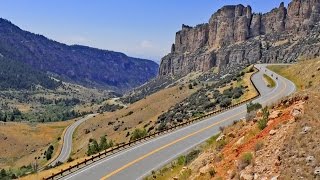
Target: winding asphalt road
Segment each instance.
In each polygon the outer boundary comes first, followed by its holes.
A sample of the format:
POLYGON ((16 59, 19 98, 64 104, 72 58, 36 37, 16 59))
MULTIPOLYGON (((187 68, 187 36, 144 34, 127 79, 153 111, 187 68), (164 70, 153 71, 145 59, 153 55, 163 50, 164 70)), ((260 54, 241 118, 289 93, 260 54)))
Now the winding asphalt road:
MULTIPOLYGON (((62 178, 65 180, 84 180, 107 179, 124 180, 141 179, 152 172, 173 160, 183 153, 185 153, 219 132, 219 127, 230 125, 234 120, 238 120, 244 117, 246 113, 246 104, 235 108, 186 127, 180 129, 137 145, 133 147, 98 161, 72 173, 62 178)), ((265 69, 266 65, 255 65, 261 71, 251 78, 261 93, 261 96, 252 102, 258 102, 264 105, 274 102, 283 97, 287 96, 295 91, 295 86, 292 82, 269 70, 265 69), (276 86, 272 89, 267 87, 263 79, 263 73, 267 74, 276 81, 276 86)))
POLYGON ((69 126, 66 131, 63 138, 63 144, 62 149, 59 155, 55 160, 50 163, 50 165, 54 165, 58 162, 66 162, 69 157, 72 150, 72 142, 73 134, 75 130, 80 124, 96 115, 97 114, 91 114, 89 115, 88 115, 83 118, 78 120, 74 123, 69 126))

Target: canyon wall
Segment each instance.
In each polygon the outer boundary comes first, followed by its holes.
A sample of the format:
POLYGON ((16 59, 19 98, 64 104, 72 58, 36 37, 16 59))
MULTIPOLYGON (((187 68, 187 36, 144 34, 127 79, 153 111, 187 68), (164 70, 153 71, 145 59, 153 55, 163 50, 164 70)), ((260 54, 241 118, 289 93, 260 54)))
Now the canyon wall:
POLYGON ((176 75, 184 75, 193 71, 206 71, 214 67, 222 68, 239 64, 245 64, 259 62, 266 62, 270 63, 281 62, 293 62, 300 58, 311 58, 319 56, 320 46, 320 29, 319 25, 320 19, 320 0, 293 0, 286 8, 283 2, 278 7, 265 14, 257 13, 253 13, 252 8, 248 6, 239 5, 225 6, 212 15, 208 23, 202 24, 192 27, 186 25, 182 25, 182 30, 176 33, 175 43, 172 45, 171 52, 162 58, 159 70, 159 76, 176 75))

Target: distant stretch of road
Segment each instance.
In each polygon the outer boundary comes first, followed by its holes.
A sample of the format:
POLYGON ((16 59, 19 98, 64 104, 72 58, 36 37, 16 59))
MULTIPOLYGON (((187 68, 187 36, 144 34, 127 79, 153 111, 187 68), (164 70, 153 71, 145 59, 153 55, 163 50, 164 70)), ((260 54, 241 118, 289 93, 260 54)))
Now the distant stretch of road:
POLYGON ((96 115, 97 114, 92 114, 85 116, 85 117, 78 120, 74 123, 69 126, 66 131, 63 138, 63 144, 62 149, 59 155, 54 161, 50 163, 50 165, 54 165, 58 162, 65 162, 69 158, 72 148, 72 142, 73 134, 75 130, 80 124, 96 115))
MULTIPOLYGON (((147 175, 173 160, 182 154, 185 153, 219 132, 219 127, 230 125, 233 121, 238 120, 244 117, 246 113, 246 105, 242 105, 199 122, 145 142, 118 153, 100 160, 68 175, 62 178, 65 180, 89 180, 105 179, 126 180, 141 179, 147 175)), ((274 102, 294 92, 295 90, 295 85, 290 81, 271 71, 266 69, 266 65, 259 64, 261 65, 255 65, 260 71, 253 76, 252 80, 257 87, 261 94, 261 96, 252 102, 258 102, 264 105, 274 102), (271 89, 267 87, 263 79, 263 74, 266 74, 275 80, 277 86, 271 89)))

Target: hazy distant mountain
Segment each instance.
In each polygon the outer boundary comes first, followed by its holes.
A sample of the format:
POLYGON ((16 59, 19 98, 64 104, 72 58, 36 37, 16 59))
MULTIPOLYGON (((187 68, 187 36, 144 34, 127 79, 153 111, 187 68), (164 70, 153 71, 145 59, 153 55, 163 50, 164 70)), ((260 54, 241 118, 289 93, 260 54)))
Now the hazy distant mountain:
POLYGON ((61 79, 92 87, 105 88, 122 92, 142 84, 156 76, 158 69, 158 64, 152 61, 148 60, 129 57, 122 53, 75 45, 69 46, 49 39, 41 35, 34 34, 23 30, 6 20, 0 18, 0 52, 3 57, 24 63, 39 71, 45 72, 61 79))

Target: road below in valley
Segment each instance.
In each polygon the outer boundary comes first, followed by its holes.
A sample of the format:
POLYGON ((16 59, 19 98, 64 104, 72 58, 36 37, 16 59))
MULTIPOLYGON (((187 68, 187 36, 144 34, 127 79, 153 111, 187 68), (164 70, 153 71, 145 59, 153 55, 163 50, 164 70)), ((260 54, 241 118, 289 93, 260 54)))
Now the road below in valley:
POLYGON ((55 160, 50 163, 50 165, 54 166, 57 162, 66 162, 70 155, 72 150, 72 142, 73 134, 76 129, 80 124, 96 115, 97 114, 89 114, 91 115, 86 115, 85 117, 75 121, 76 122, 67 127, 67 129, 65 133, 64 133, 62 150, 61 151, 59 155, 55 160))

